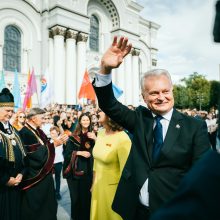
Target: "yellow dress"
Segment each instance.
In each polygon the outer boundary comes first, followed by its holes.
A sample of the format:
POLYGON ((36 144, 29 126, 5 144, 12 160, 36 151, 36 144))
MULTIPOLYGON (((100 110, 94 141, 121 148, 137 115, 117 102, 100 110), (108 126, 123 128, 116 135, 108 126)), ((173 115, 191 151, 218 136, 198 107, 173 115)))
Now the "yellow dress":
POLYGON ((96 142, 93 150, 94 162, 94 167, 95 177, 93 185, 92 194, 91 207, 90 220, 123 220, 118 214, 113 211, 111 207, 121 174, 130 151, 131 146, 131 142, 127 134, 123 131, 118 132, 110 135, 105 135, 105 129, 102 129, 98 134, 96 142))

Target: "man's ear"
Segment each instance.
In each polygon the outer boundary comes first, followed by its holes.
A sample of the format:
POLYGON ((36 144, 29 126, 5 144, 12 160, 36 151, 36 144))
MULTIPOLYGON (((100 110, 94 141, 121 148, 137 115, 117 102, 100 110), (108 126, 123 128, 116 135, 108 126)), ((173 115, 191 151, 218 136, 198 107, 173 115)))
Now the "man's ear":
POLYGON ((30 119, 31 121, 35 121, 36 117, 36 115, 32 116, 30 119))
POLYGON ((141 93, 143 99, 146 104, 146 93, 144 96, 144 93, 141 93))

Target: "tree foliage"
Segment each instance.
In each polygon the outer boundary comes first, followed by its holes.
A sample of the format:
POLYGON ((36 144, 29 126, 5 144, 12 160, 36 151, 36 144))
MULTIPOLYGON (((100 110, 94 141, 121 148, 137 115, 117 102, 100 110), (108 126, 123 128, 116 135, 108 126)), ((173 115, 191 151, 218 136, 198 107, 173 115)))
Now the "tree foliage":
POLYGON ((219 96, 220 92, 220 83, 216 81, 211 81, 211 82, 206 79, 204 75, 195 72, 186 78, 184 78, 180 81, 184 84, 182 85, 174 85, 174 90, 175 106, 178 108, 190 108, 205 109, 207 110, 214 106, 215 108, 217 105, 217 100, 219 96))

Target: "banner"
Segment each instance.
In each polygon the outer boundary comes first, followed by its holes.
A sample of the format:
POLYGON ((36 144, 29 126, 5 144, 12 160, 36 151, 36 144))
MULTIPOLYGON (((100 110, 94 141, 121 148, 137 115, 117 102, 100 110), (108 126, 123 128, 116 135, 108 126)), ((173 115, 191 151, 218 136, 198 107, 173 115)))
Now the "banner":
POLYGON ((2 70, 1 73, 0 86, 0 91, 1 93, 2 89, 6 87, 5 83, 4 70, 2 70))
POLYGON ((31 104, 30 102, 31 98, 34 93, 37 93, 37 85, 35 76, 34 71, 34 69, 32 69, 32 72, 29 78, 26 92, 23 105, 23 110, 27 109, 25 108, 29 108, 32 106, 28 106, 29 102, 31 104))
POLYGON ((14 75, 13 93, 12 91, 14 98, 14 110, 17 111, 19 107, 20 109, 21 107, 21 99, 20 86, 19 82, 18 73, 16 69, 14 75))
POLYGON ((44 72, 46 73, 41 77, 41 89, 40 104, 41 108, 45 108, 47 106, 52 103, 53 96, 52 85, 52 80, 50 75, 48 69, 44 72))

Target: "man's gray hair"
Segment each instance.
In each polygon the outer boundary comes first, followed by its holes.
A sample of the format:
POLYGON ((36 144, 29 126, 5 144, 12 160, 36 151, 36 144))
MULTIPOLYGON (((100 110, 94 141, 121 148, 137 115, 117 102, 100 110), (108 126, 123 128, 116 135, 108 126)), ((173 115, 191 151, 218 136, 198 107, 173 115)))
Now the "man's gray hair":
POLYGON ((46 111, 40 108, 31 108, 28 114, 27 115, 27 119, 29 119, 36 115, 45 114, 46 112, 46 111))
POLYGON ((170 75, 168 71, 164 69, 152 69, 154 70, 150 70, 144 73, 141 78, 141 91, 144 92, 145 90, 145 79, 152 76, 152 77, 155 76, 159 76, 163 75, 167 77, 170 81, 170 82, 172 86, 172 80, 170 75))

